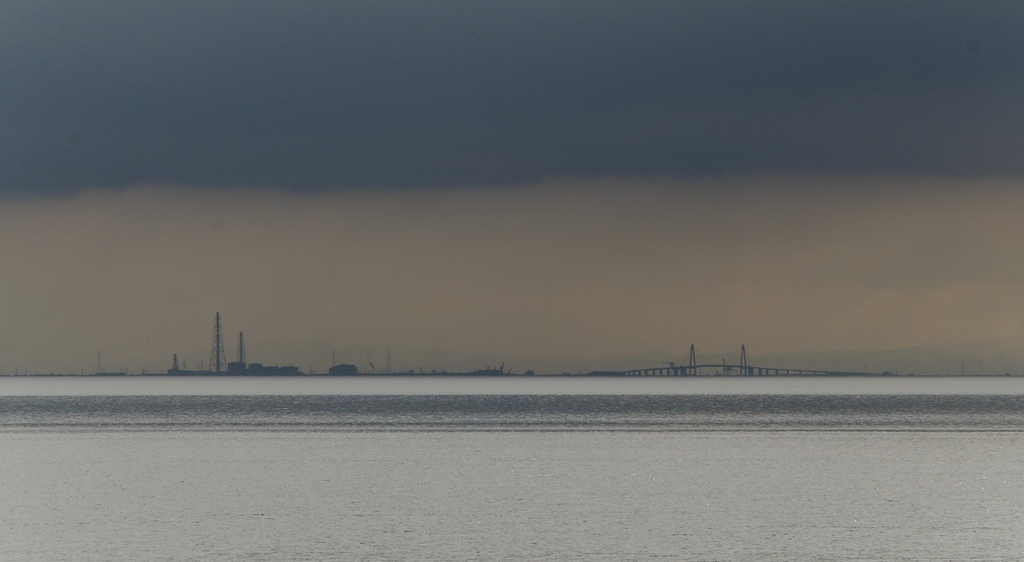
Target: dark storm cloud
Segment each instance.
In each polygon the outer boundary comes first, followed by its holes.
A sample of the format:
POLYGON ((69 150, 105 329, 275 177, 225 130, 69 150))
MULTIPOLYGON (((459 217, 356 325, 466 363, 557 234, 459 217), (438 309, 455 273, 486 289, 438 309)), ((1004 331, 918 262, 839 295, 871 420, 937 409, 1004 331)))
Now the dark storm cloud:
POLYGON ((697 176, 795 173, 836 174, 1023 175, 1024 149, 1024 7, 1021 3, 921 2, 416 2, 375 0, 339 2, 4 2, 0 12, 0 188, 9 195, 158 182, 204 185, 263 185, 302 188, 528 183, 549 176, 697 176))

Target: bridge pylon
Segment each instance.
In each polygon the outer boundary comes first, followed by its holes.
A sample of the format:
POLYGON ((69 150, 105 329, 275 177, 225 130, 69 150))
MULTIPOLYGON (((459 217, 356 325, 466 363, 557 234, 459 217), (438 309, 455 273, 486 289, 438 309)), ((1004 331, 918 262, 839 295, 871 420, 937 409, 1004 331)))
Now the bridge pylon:
POLYGON ((740 361, 740 366, 741 374, 748 375, 753 375, 753 368, 749 366, 746 354, 745 344, 741 344, 740 361))

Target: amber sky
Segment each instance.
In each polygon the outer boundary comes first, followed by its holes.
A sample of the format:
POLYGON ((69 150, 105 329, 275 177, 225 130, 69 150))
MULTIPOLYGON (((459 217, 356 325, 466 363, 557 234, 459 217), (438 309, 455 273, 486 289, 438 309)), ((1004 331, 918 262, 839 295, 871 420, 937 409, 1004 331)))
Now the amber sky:
MULTIPOLYGON (((684 356, 692 342, 714 354, 746 346, 763 354, 886 350, 1024 337, 1024 224, 1024 7, 1018 2, 443 2, 14 2, 0 10, 0 320, 1 370, 92 371, 99 350, 108 369, 165 370, 174 352, 193 364, 208 358, 214 312, 223 314, 230 356, 238 330, 246 331, 251 360, 326 368, 332 354, 361 366, 392 349, 396 368, 478 368, 508 360, 521 369, 566 368, 654 350, 684 356)), ((990 351, 1015 368, 1012 348, 990 351)))

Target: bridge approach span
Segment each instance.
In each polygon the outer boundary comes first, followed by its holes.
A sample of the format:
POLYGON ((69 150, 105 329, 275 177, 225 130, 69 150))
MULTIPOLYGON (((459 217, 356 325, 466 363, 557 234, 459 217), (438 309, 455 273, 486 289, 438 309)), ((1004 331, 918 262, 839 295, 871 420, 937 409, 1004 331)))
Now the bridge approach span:
POLYGON ((622 371, 621 375, 632 376, 769 376, 876 376, 882 373, 796 369, 751 366, 747 365, 733 365, 721 364, 684 365, 673 365, 662 367, 622 371))

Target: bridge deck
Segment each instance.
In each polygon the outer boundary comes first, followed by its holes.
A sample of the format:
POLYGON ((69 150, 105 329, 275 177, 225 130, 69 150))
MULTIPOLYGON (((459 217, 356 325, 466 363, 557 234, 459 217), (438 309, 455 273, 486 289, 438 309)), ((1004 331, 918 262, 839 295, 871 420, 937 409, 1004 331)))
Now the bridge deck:
POLYGON ((622 371, 621 374, 629 376, 700 376, 701 371, 716 370, 716 375, 749 376, 854 376, 879 375, 879 373, 840 371, 816 370, 760 367, 745 365, 711 364, 679 366, 672 366, 622 371))

